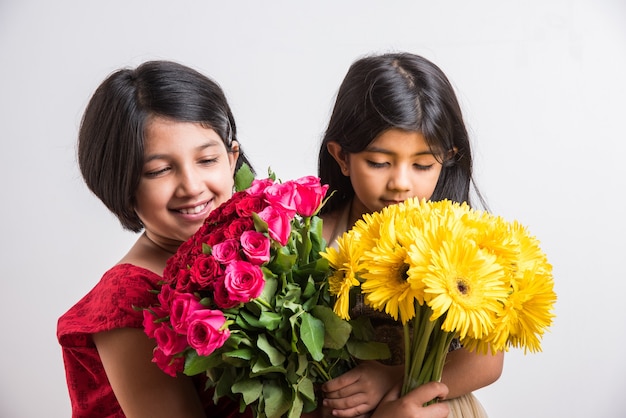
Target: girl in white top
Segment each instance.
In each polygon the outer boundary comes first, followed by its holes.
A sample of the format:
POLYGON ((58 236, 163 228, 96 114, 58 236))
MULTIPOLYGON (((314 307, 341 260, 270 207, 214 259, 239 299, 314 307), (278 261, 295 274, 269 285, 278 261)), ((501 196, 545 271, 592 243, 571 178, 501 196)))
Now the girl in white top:
MULTIPOLYGON (((413 197, 435 200, 447 199, 470 204, 470 187, 483 207, 484 202, 472 179, 472 157, 468 135, 454 90, 446 76, 436 65, 422 57, 406 53, 391 53, 361 58, 353 63, 338 91, 334 108, 320 149, 318 170, 322 183, 329 184, 329 193, 334 193, 320 213, 324 223, 324 238, 330 243, 354 225, 361 216, 413 197)), ((386 403, 391 398, 398 399, 399 384, 403 374, 402 337, 395 334, 398 326, 393 319, 360 307, 361 313, 371 317, 378 332, 396 353, 396 361, 391 364, 367 362, 324 385, 324 404, 337 417, 365 416, 373 411, 373 417, 395 415, 405 417, 448 416, 446 410, 429 410, 414 402, 386 403), (407 405, 413 406, 411 411, 406 410, 407 405)), ((442 378, 447 390, 446 398, 451 417, 486 417, 485 411, 471 393, 497 380, 502 373, 503 353, 483 355, 465 350, 457 342, 448 355, 442 378)))

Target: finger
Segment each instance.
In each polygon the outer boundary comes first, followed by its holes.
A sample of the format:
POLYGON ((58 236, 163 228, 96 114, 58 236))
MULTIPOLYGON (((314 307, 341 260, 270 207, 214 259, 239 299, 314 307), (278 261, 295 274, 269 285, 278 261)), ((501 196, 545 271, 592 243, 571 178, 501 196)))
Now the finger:
POLYGON ((354 408, 344 409, 333 409, 331 413, 333 417, 348 418, 353 418, 364 417, 368 416, 365 411, 369 411, 373 408, 369 408, 363 405, 360 405, 354 408))
POLYGON ((356 394, 349 396, 339 398, 335 398, 325 397, 323 400, 323 405, 333 409, 345 409, 357 407, 359 405, 369 405, 370 398, 364 393, 356 393, 356 394))
POLYGON ((353 384, 359 380, 359 374, 355 373, 351 370, 343 374, 342 375, 327 382, 322 385, 322 390, 325 392, 333 392, 337 391, 342 388, 353 384))
POLYGON ((347 386, 339 388, 339 389, 334 391, 324 392, 324 397, 330 399, 336 399, 347 398, 361 395, 364 395, 364 392, 360 385, 352 384, 347 386))
POLYGON ((445 384, 438 382, 429 382, 409 392, 406 396, 412 401, 422 405, 434 399, 443 399, 447 396, 448 392, 448 388, 445 384))

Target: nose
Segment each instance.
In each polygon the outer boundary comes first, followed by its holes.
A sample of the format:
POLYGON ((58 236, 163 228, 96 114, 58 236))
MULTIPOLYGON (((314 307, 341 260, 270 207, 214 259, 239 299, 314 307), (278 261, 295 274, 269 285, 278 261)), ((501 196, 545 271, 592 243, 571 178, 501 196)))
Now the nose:
POLYGON ((404 165, 400 165, 395 167, 391 171, 388 183, 388 189, 395 191, 404 192, 409 191, 411 187, 410 174, 410 168, 404 166, 404 165))
POLYGON ((201 177, 199 172, 192 167, 185 167, 179 171, 178 180, 177 191, 177 196, 181 197, 196 196, 200 194, 204 191, 204 185, 203 178, 201 177))

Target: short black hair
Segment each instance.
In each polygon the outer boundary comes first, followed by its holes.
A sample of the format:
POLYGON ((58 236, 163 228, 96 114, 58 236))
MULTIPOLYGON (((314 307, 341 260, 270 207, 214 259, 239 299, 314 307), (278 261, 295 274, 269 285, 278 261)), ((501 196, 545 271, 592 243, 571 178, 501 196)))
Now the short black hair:
MULTIPOLYGON (((135 232, 141 231, 144 227, 134 210, 136 192, 142 174, 145 130, 147 122, 153 117, 162 117, 177 121, 198 123, 204 127, 212 129, 218 134, 230 152, 233 141, 238 141, 235 121, 223 91, 215 81, 193 69, 175 62, 159 60, 146 62, 133 69, 126 68, 115 71, 102 82, 90 99, 82 118, 78 141, 78 162, 83 177, 88 187, 119 220, 125 229, 135 232)), ((236 169, 244 163, 251 165, 240 146, 236 169)))

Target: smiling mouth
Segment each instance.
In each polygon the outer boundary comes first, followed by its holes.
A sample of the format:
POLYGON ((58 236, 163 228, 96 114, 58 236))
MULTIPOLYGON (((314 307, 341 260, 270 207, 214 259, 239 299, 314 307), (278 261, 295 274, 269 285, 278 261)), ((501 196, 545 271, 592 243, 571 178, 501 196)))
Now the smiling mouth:
POLYGON ((201 212, 207 207, 208 203, 209 202, 207 202, 197 206, 189 208, 179 209, 178 212, 185 214, 191 215, 196 214, 201 212))

